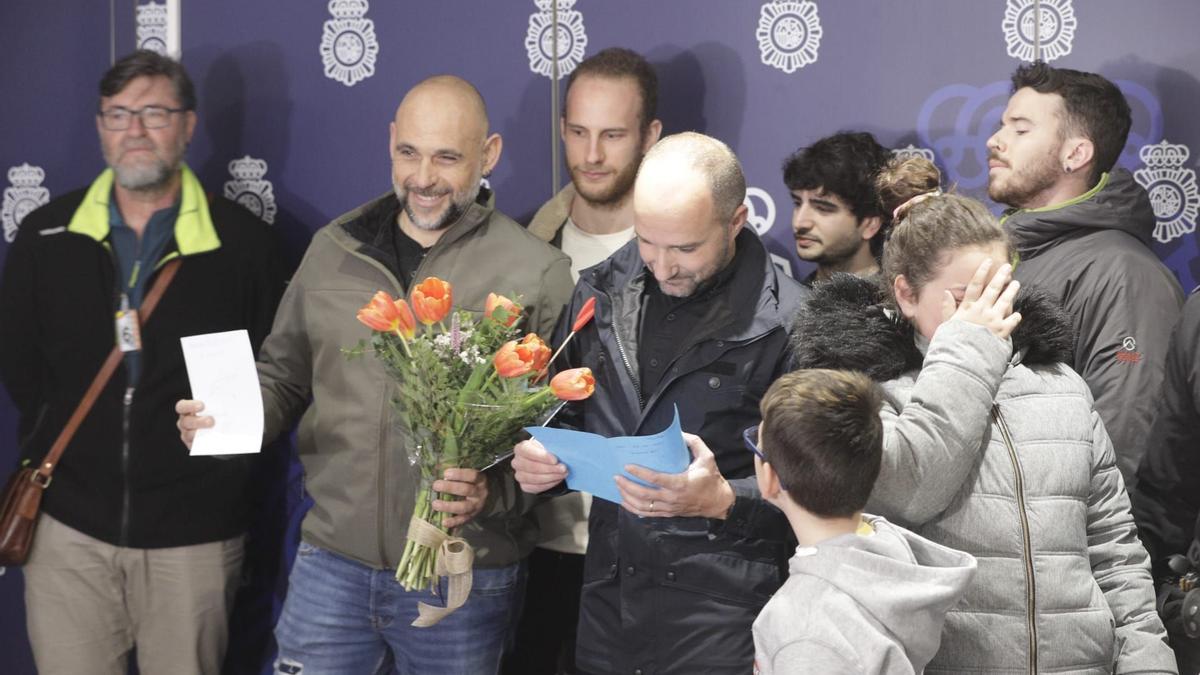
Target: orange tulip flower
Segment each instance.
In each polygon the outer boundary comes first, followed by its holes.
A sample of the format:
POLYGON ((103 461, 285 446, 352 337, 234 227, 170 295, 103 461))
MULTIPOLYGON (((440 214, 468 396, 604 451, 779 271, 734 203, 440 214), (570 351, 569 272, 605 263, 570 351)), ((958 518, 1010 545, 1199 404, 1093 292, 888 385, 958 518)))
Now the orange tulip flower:
POLYGON ((393 299, 387 292, 380 290, 372 298, 356 315, 359 321, 378 332, 393 332, 407 339, 413 338, 415 332, 415 319, 413 313, 406 302, 402 299, 393 299))
POLYGON ((411 293, 412 308, 417 320, 428 326, 441 321, 450 313, 452 305, 452 290, 450 284, 436 277, 429 277, 414 287, 411 293))
POLYGON ((520 341, 509 341, 500 348, 494 357, 493 362, 497 372, 501 377, 510 378, 519 377, 538 370, 548 362, 551 351, 536 334, 530 333, 520 341))
POLYGON ((588 398, 593 394, 595 387, 595 381, 593 373, 589 368, 583 367, 563 371, 557 374, 551 381, 549 386, 557 398, 564 401, 576 401, 588 398))
POLYGON ((489 293, 485 303, 485 316, 507 327, 513 326, 520 317, 523 308, 519 305, 506 297, 493 293, 489 293))

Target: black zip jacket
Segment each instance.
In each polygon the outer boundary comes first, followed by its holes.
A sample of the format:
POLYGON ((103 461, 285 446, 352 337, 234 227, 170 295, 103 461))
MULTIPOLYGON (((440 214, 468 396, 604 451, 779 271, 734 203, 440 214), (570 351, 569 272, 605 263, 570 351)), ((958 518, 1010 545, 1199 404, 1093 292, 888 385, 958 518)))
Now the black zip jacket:
POLYGON ((657 432, 668 426, 678 405, 682 429, 703 437, 739 497, 725 521, 700 518, 638 518, 610 501, 594 500, 591 513, 578 636, 577 665, 591 673, 642 673, 747 672, 753 663, 751 624, 761 608, 784 580, 794 542, 784 515, 762 499, 754 486, 753 456, 743 445, 740 432, 759 421, 758 402, 772 381, 790 368, 787 328, 808 291, 776 270, 758 237, 745 228, 736 239, 738 270, 714 297, 698 327, 682 344, 655 390, 642 390, 638 381, 638 318, 647 273, 634 241, 581 276, 569 308, 560 319, 557 344, 565 337, 580 307, 591 296, 597 297, 595 319, 570 342, 563 367, 589 366, 596 376, 596 394, 562 416, 561 424, 609 437, 657 432))
POLYGON ((1200 350, 1200 292, 1194 292, 1184 306, 1182 316, 1171 339, 1166 365, 1165 383, 1161 395, 1154 398, 1157 409, 1139 469, 1137 487, 1132 495, 1133 511, 1141 537, 1150 554, 1156 578, 1160 580, 1171 573, 1166 566, 1167 559, 1174 554, 1189 554, 1193 568, 1200 571, 1200 350))
MULTIPOLYGON (((191 397, 179 337, 246 328, 256 353, 270 326, 284 282, 273 232, 244 208, 222 197, 206 198, 194 177, 187 179, 175 239, 168 245, 163 258, 182 256, 180 268, 149 322, 142 327, 142 375, 133 393, 124 364, 119 366, 65 451, 43 500, 44 512, 74 529, 111 544, 140 548, 174 547, 226 539, 242 533, 247 523, 247 478, 255 455, 230 458, 190 457, 176 427, 175 401, 191 397), (191 228, 180 227, 186 212, 191 228)), ((117 300, 115 261, 107 241, 107 218, 92 218, 88 234, 67 228, 80 206, 109 196, 95 186, 61 196, 27 216, 7 256, 0 296, 0 377, 19 411, 18 432, 22 461, 37 463, 46 454, 114 345, 114 312, 117 300)))

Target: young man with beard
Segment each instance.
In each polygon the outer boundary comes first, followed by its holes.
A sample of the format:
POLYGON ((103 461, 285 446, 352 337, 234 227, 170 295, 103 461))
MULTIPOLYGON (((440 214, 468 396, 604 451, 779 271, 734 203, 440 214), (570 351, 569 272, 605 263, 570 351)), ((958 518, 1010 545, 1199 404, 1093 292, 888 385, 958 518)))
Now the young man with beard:
POLYGON ((64 452, 45 492, 37 532, 24 572, 28 631, 38 672, 124 674, 133 648, 143 673, 219 673, 228 641, 227 625, 243 560, 243 534, 250 520, 249 480, 255 459, 190 457, 170 421, 171 406, 189 387, 178 339, 195 334, 245 329, 256 351, 268 332, 283 286, 283 273, 270 229, 245 209, 222 197, 210 197, 183 159, 197 122, 195 88, 181 64, 150 51, 138 51, 117 61, 100 81, 96 127, 107 168, 90 186, 59 197, 27 216, 8 256, 0 296, 0 375, 17 408, 22 461, 39 465, 117 342, 113 314, 138 310, 168 263, 179 267, 137 340, 122 340, 123 358, 64 452))
MULTIPOLYGON (((602 261, 633 238, 632 187, 643 156, 658 140, 663 126, 656 117, 657 78, 652 66, 642 57, 629 49, 607 48, 583 61, 569 76, 560 126, 571 182, 541 208, 531 222, 528 231, 560 248, 570 257, 573 279, 578 280, 581 271, 602 261)), ((528 587, 514 651, 506 660, 505 673, 527 675, 573 670, 574 640, 587 539, 587 520, 591 497, 573 492, 537 506, 533 512, 539 531, 538 546, 531 555, 528 587)))
POLYGON ((632 188, 642 157, 659 139, 663 124, 655 118, 657 105, 657 77, 651 65, 637 53, 624 48, 608 48, 583 61, 569 76, 560 126, 571 182, 537 212, 529 226, 530 232, 560 248, 572 259, 572 272, 576 280, 582 270, 603 260, 633 237, 632 188))
POLYGON ((791 194, 794 206, 792 224, 799 259, 817 264, 817 269, 803 281, 809 285, 829 278, 834 272, 845 272, 861 276, 878 274, 885 229, 892 218, 880 208, 875 182, 880 170, 891 158, 889 150, 880 145, 871 134, 863 132, 843 132, 821 139, 791 155, 784 163, 784 181, 791 194))
MULTIPOLYGON (((791 551, 788 521, 756 489, 752 456, 744 449, 741 432, 758 421, 758 401, 771 383, 789 368, 788 329, 808 290, 776 269, 757 235, 746 228, 745 181, 738 159, 724 143, 698 133, 684 133, 664 139, 647 153, 634 184, 633 205, 636 240, 582 274, 556 333, 561 337, 571 330, 571 318, 591 297, 596 299, 594 319, 575 336, 562 355, 562 366, 592 368, 597 392, 581 404, 567 407, 556 421, 563 426, 610 437, 656 433, 668 427, 677 411, 694 459, 685 472, 668 475, 628 466, 645 485, 617 477, 621 504, 595 499, 590 516, 576 654, 579 672, 654 674, 745 672, 753 658, 751 626, 757 613, 781 583, 791 551)), ((567 469, 535 441, 516 445, 513 467, 523 490, 531 494, 559 491, 567 469)))
POLYGON ((1131 127, 1131 109, 1117 86, 1098 74, 1054 68, 1040 62, 1018 68, 1012 77, 1012 94, 997 131, 989 140, 989 197, 1010 207, 1003 221, 1019 257, 1014 276, 1024 284, 1032 284, 1054 293, 1072 318, 1076 335, 1073 368, 1083 376, 1095 397, 1097 409, 1113 441, 1124 480, 1131 488, 1163 378, 1169 338, 1183 298, 1178 282, 1149 247, 1156 219, 1147 193, 1125 169, 1114 169, 1131 127))
MULTIPOLYGON (((279 672, 354 673, 377 672, 496 673, 521 589, 522 560, 531 549, 508 514, 516 492, 510 473, 449 469, 431 488, 460 497, 457 501, 433 501, 433 508, 448 515, 443 524, 458 531, 475 550, 472 590, 464 606, 432 627, 412 627, 420 600, 441 607, 445 600, 425 590, 406 592, 393 576, 403 553, 418 482, 391 399, 394 385, 376 359, 347 360, 341 351, 369 334, 353 315, 379 288, 403 297, 414 283, 434 275, 454 285, 454 306, 482 313, 488 292, 515 293, 527 310, 522 327, 548 337, 571 290, 568 259, 493 208, 494 196, 479 185, 500 159, 501 136, 489 133, 484 101, 473 85, 453 76, 437 76, 415 85, 401 101, 390 128, 393 191, 351 211, 317 232, 280 305, 279 314, 259 360, 267 440, 285 432, 299 420, 298 447, 313 505, 302 524, 302 538, 276 634, 279 672)), ((196 429, 213 425, 199 401, 178 403, 180 433, 189 444, 196 429)))

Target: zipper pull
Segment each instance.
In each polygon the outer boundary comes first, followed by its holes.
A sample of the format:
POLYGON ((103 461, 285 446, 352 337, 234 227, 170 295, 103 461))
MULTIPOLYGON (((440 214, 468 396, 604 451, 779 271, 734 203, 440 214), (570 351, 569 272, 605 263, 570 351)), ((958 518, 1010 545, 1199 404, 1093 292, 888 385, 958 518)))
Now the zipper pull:
POLYGON ((135 389, 132 387, 127 387, 123 399, 123 404, 128 407, 131 404, 135 389))

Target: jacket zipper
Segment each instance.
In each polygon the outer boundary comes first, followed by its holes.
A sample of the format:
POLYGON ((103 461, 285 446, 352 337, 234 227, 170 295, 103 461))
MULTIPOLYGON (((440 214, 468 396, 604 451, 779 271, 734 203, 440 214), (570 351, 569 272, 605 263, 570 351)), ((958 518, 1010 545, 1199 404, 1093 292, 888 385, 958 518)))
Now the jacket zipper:
MULTIPOLYGON (((638 377, 633 369, 621 339, 619 330, 617 326, 617 322, 614 317, 612 324, 612 328, 614 337, 618 351, 630 377, 633 384, 635 393, 637 397, 640 409, 644 411, 645 404, 638 377)), ((612 294, 607 292, 604 294, 608 297, 610 308, 611 306, 615 313, 616 307, 612 294)))
POLYGON ((1016 493, 1022 530, 1026 581, 1027 621, 1030 654, 1029 665, 1030 673, 1037 673, 1037 633, 1035 616, 1036 600, 1036 593, 1028 517, 1025 500, 1023 474, 1015 446, 1006 423, 1001 414, 998 404, 993 403, 992 415, 998 426, 1007 449, 1015 472, 1016 493))
MULTIPOLYGON (((388 559, 386 553, 386 534, 385 521, 388 513, 386 495, 386 454, 382 447, 377 447, 377 465, 378 469, 376 480, 377 504, 379 516, 377 520, 377 548, 380 561, 387 567, 396 567, 388 559)), ((365 262, 381 271, 403 295, 407 295, 406 285, 402 284, 386 267, 374 259, 344 245, 333 237, 333 242, 351 255, 365 262)), ((384 403, 385 409, 384 414, 385 418, 390 402, 385 399, 384 403)), ((417 268, 418 273, 426 259, 422 259, 417 268)))
POLYGON ((124 485, 120 537, 120 546, 127 546, 129 537, 131 503, 130 476, 130 442, 129 438, 130 428, 131 409, 134 392, 134 387, 126 387, 123 399, 122 445, 122 473, 124 485))

